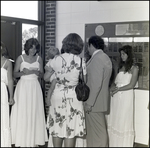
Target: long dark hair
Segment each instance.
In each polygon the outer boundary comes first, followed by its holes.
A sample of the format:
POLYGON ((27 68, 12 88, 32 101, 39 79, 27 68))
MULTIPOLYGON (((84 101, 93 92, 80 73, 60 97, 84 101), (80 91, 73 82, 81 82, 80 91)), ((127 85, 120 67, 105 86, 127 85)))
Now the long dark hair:
POLYGON ((8 50, 5 44, 1 41, 1 55, 8 59, 10 58, 8 51, 8 50))
POLYGON ((133 59, 133 55, 132 46, 129 45, 125 45, 119 49, 120 56, 121 57, 121 51, 125 52, 128 56, 128 57, 126 61, 122 61, 122 57, 121 59, 120 57, 119 70, 120 69, 124 66, 125 68, 125 72, 129 72, 134 63, 133 59))

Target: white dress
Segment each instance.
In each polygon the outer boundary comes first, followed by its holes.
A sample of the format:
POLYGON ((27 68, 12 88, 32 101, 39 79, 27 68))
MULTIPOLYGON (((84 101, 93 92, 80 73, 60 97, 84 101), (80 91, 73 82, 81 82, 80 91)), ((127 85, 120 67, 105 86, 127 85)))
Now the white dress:
MULTIPOLYGON (((131 90, 124 91, 120 91, 117 93, 112 97, 111 96, 110 107, 110 113, 107 117, 108 130, 109 138, 109 147, 133 147, 134 139, 134 119, 134 113, 133 115, 134 107, 134 93, 133 89, 129 89, 131 90)), ((129 84, 132 76, 132 74, 127 72, 125 73, 121 71, 121 72, 118 73, 116 77, 115 82, 118 87, 121 87, 125 85, 129 84)))
MULTIPOLYGON (((85 117, 83 105, 83 102, 77 100, 75 90, 75 86, 77 85, 80 68, 80 61, 81 63, 80 57, 72 54, 66 53, 63 54, 58 56, 57 56, 51 61, 50 66, 54 69, 56 77, 58 81, 56 84, 51 100, 50 112, 48 120, 49 128, 49 141, 48 145, 49 147, 53 147, 52 138, 52 136, 57 136, 61 138, 73 138, 76 136, 81 137, 77 141, 76 145, 83 147, 85 144, 82 138, 83 137, 84 137, 86 133, 85 124, 85 117)), ((83 69, 85 75, 86 73, 86 69, 85 62, 83 59, 83 69)))
MULTIPOLYGON (((46 126, 45 120, 44 107, 43 100, 43 96, 40 84, 38 80, 38 77, 34 74, 29 74, 31 75, 26 75, 21 77, 16 86, 14 96, 15 103, 12 107, 11 116, 11 120, 12 140, 12 144, 15 144, 16 147, 20 146, 21 147, 34 147, 38 145, 45 145, 45 142, 48 141, 46 126)), ((35 68, 39 69, 39 64, 38 60, 39 56, 35 62, 31 64, 25 61, 24 60, 22 55, 21 55, 23 62, 21 63, 20 70, 21 71, 25 68, 35 68)))
POLYGON ((11 138, 10 127, 9 112, 9 105, 8 98, 7 83, 8 85, 7 71, 4 67, 4 66, 7 61, 7 59, 1 68, 1 147, 11 147, 11 138))

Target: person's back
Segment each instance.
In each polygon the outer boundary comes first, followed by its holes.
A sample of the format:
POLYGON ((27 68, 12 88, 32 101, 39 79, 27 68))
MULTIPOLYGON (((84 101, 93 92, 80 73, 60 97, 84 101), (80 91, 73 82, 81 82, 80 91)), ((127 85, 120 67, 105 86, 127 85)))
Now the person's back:
POLYGON ((61 55, 56 57, 52 62, 53 67, 56 68, 53 70, 57 73, 57 77, 64 80, 65 81, 61 84, 59 84, 63 86, 61 87, 70 86, 68 85, 73 86, 77 85, 78 81, 79 69, 81 60, 79 56, 71 54, 65 53, 61 54, 61 55))
MULTIPOLYGON (((92 110, 92 112, 100 112, 98 111, 102 112, 101 111, 103 112, 108 110, 108 102, 110 98, 109 91, 109 83, 112 72, 112 64, 110 58, 103 52, 104 53, 100 53, 94 56, 99 56, 98 58, 100 63, 102 66, 104 71, 103 72, 103 76, 99 76, 102 77, 103 77, 103 78, 100 90, 98 95, 96 101, 92 110)), ((99 70, 101 70, 100 68, 99 70)), ((95 59, 96 61, 96 58, 95 59)), ((94 60, 93 61, 94 63, 94 60)))
MULTIPOLYGON (((64 141, 64 147, 75 147, 77 139, 75 138, 79 137, 83 137, 86 133, 85 128, 85 121, 83 103, 77 99, 75 91, 75 88, 78 82, 79 75, 80 69, 80 62, 81 62, 79 54, 82 52, 83 48, 83 41, 81 37, 77 34, 75 33, 71 33, 66 36, 62 42, 63 46, 62 44, 61 54, 56 57, 51 61, 50 66, 54 72, 55 76, 56 74, 57 82, 51 98, 51 102, 50 113, 49 117, 51 122, 49 122, 49 134, 50 134, 48 146, 51 147, 62 147, 64 141)), ((81 65, 84 70, 84 75, 86 75, 86 67, 85 63, 81 65)))

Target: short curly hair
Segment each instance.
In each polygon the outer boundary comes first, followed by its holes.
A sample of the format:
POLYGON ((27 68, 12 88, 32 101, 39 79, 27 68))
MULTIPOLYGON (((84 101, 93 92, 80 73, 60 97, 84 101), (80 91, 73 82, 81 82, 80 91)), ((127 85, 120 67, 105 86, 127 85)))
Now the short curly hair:
POLYGON ((35 38, 31 38, 29 39, 28 39, 24 45, 24 49, 26 54, 29 55, 29 50, 34 47, 32 46, 34 45, 37 51, 36 50, 35 56, 37 52, 38 54, 40 51, 40 45, 37 39, 35 38))
POLYGON ((84 44, 82 38, 76 33, 71 33, 69 34, 63 39, 62 44, 63 44, 62 46, 61 53, 71 53, 77 55, 78 55, 82 52, 84 44))
POLYGON ((60 54, 59 49, 53 46, 50 46, 50 47, 47 53, 48 59, 51 58, 49 59, 53 59, 55 56, 60 54))

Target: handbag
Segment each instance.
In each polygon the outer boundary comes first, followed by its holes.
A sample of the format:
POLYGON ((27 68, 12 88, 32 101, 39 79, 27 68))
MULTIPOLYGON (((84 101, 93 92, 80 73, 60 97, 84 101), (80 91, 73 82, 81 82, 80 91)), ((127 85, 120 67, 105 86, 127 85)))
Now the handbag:
POLYGON ((81 61, 80 68, 81 70, 79 74, 79 80, 77 86, 75 88, 76 95, 78 100, 80 101, 84 101, 83 102, 87 100, 89 96, 90 90, 88 86, 86 84, 84 80, 83 72, 82 63, 82 59, 81 57, 81 61))

